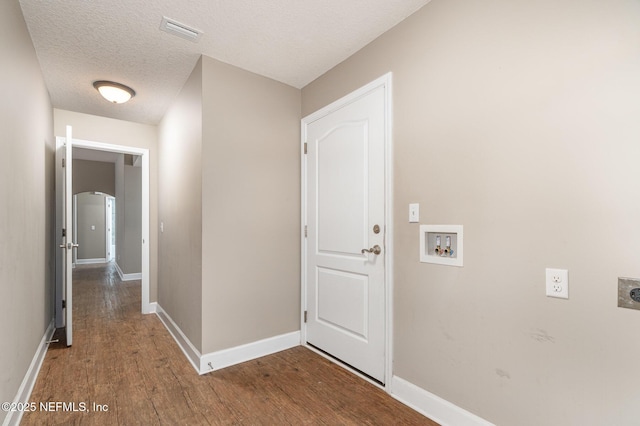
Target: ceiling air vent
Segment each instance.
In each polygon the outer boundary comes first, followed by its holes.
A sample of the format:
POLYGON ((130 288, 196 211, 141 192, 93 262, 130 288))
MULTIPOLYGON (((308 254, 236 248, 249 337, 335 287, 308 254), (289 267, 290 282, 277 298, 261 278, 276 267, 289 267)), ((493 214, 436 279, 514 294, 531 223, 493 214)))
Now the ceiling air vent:
POLYGON ((160 26, 160 30, 194 42, 198 42, 202 34, 202 31, 192 28, 186 25, 166 17, 163 17, 160 26))

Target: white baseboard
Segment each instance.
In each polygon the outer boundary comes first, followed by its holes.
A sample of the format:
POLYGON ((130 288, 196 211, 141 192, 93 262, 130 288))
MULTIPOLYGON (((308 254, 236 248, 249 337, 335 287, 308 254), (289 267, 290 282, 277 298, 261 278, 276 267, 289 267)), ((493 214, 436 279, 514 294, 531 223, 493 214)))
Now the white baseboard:
POLYGON ((295 347, 300 345, 300 331, 295 331, 250 343, 227 349, 206 354, 201 357, 200 368, 200 374, 204 374, 213 371, 278 352, 295 347))
POLYGON ((300 345, 300 332, 296 331, 231 348, 202 355, 195 347, 172 319, 162 308, 158 303, 152 303, 155 307, 156 314, 163 323, 194 368, 200 375, 204 374, 240 363, 268 355, 300 345))
POLYGON ((413 384, 394 375, 391 384, 391 396, 443 426, 494 426, 493 424, 413 384))
POLYGON ((102 264, 107 263, 107 262, 106 258, 94 258, 90 259, 76 259, 75 265, 97 264, 102 264))
POLYGON ((124 274, 120 277, 122 281, 126 281, 141 280, 142 278, 142 273, 135 273, 131 274, 124 274))
POLYGON ((150 314, 157 313, 158 311, 158 306, 157 302, 150 302, 143 313, 146 314, 150 314))
POLYGON ((122 271, 117 262, 113 262, 115 266, 121 281, 126 281, 141 280, 142 278, 142 273, 136 273, 126 274, 122 271))
POLYGON ((200 374, 199 368, 201 355, 199 352, 169 315, 164 311, 160 305, 156 303, 156 314, 160 319, 174 339, 192 365, 198 374, 200 374))
MULTIPOLYGON (((29 403, 32 390, 45 357, 48 347, 48 342, 51 338, 55 330, 54 320, 52 320, 44 334, 33 358, 31 363, 14 399, 13 403, 29 403)), ((24 411, 9 411, 6 416, 2 424, 4 426, 15 426, 19 425, 24 411)))

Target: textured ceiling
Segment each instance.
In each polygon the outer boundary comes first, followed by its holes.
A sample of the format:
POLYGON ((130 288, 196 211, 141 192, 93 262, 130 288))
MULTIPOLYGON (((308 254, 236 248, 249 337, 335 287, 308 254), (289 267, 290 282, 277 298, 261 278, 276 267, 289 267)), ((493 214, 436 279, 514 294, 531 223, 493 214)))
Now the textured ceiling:
POLYGON ((298 88, 302 87, 336 65, 417 10, 430 0, 120 0, 19 0, 41 65, 54 107, 58 108, 138 122, 157 124, 187 79, 201 54, 211 57, 298 88), (99 97, 91 83, 96 80, 112 80, 128 85, 136 90, 137 96, 126 104, 113 105, 99 97), (163 15, 204 32, 198 44, 159 30, 163 15))

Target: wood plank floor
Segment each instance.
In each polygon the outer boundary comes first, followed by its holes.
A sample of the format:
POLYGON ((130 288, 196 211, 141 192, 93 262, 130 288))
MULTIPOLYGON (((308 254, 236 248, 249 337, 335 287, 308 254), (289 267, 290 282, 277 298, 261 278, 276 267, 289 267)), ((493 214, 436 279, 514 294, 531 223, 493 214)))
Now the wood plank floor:
POLYGON ((25 413, 21 425, 64 425, 71 424, 94 425, 326 425, 438 425, 388 396, 385 392, 303 347, 299 347, 200 376, 195 371, 157 317, 140 313, 140 281, 120 282, 113 266, 81 266, 74 271, 74 345, 68 349, 63 343, 51 344, 30 399, 40 408, 34 412, 25 413), (49 403, 50 411, 41 410, 40 403, 49 403), (51 403, 67 403, 65 407, 51 403), (100 411, 98 405, 109 409, 100 411))

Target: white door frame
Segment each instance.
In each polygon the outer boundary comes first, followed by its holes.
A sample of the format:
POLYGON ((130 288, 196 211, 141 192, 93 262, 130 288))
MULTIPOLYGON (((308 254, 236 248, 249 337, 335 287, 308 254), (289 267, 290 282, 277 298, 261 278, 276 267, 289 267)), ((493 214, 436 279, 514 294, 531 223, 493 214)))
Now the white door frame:
MULTIPOLYGON (((73 234, 72 232, 73 239, 72 243, 78 244, 78 240, 77 211, 78 211, 77 206, 77 194, 73 194, 73 206, 72 210, 73 230, 73 234)), ((72 251, 72 263, 74 269, 76 267, 78 254, 78 249, 72 251)))
MULTIPOLYGON (((301 344, 308 347, 304 314, 307 309, 307 256, 305 230, 307 223, 307 163, 304 148, 307 137, 306 132, 308 124, 339 109, 375 89, 384 86, 385 102, 384 110, 385 128, 384 142, 385 146, 385 219, 386 226, 385 235, 385 250, 383 250, 385 265, 385 378, 385 389, 389 394, 391 390, 391 384, 393 361, 393 254, 393 180, 392 119, 392 73, 390 72, 302 119, 301 124, 301 315, 300 319, 301 329, 301 344)), ((374 384, 380 385, 359 372, 338 363, 374 384)), ((335 362, 333 358, 329 359, 335 362)))
MULTIPOLYGON (((142 269, 142 294, 141 313, 146 314, 155 312, 149 300, 150 274, 150 246, 149 242, 150 228, 150 174, 149 151, 148 149, 90 141, 76 139, 72 139, 72 147, 135 155, 140 156, 142 163, 142 269)), ((58 143, 66 139, 62 137, 57 137, 58 143)))
POLYGON ((105 242, 106 246, 105 250, 105 256, 107 263, 114 259, 114 255, 111 244, 113 240, 111 228, 112 228, 116 225, 113 222, 113 206, 112 201, 116 198, 108 194, 104 194, 105 210, 105 242))

